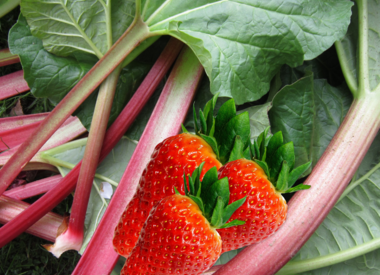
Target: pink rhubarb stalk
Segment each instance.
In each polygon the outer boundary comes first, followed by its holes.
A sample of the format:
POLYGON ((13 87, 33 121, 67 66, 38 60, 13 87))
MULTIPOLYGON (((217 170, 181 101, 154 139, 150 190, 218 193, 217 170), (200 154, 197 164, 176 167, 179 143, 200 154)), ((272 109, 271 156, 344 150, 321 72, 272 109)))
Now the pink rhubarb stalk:
POLYGON ((0 100, 3 100, 17 95, 24 92, 29 91, 29 87, 23 76, 23 72, 22 70, 0 77, 0 100))
MULTIPOLYGON (((65 226, 63 217, 55 213, 49 212, 40 219, 26 230, 27 233, 31 234, 49 241, 55 241, 59 228, 65 226)), ((16 199, 8 197, 3 195, 4 196, 0 196, 0 224, 6 224, 30 206, 28 203, 20 201, 16 199)))
POLYGON ((354 100, 351 107, 342 124, 305 183, 312 186, 309 190, 296 193, 289 202, 288 213, 286 221, 276 234, 260 243, 249 247, 245 249, 216 273, 217 275, 232 274, 242 274, 269 275, 274 274, 293 257, 318 227, 335 204, 350 181, 370 146, 380 127, 380 85, 371 91, 369 68, 369 48, 368 36, 369 30, 367 1, 357 1, 359 17, 358 62, 357 78, 347 65, 349 58, 346 54, 340 42, 337 42, 337 50, 343 73, 350 89, 354 96, 354 100))
POLYGON ((10 53, 9 49, 4 49, 0 50, 0 67, 9 65, 17 63, 21 62, 18 56, 19 55, 15 55, 11 53, 10 53))
POLYGON ((40 122, 46 118, 49 114, 50 113, 38 113, 40 114, 35 114, 19 116, 12 117, 0 118, 0 133, 11 130, 20 129, 19 127, 22 127, 31 124, 31 123, 40 122))
POLYGON ((0 171, 0 193, 1 195, 28 162, 38 151, 49 138, 59 127, 77 108, 91 93, 95 88, 101 84, 106 78, 126 57, 126 56, 144 40, 150 36, 148 28, 140 17, 136 16, 134 21, 128 29, 112 47, 94 66, 86 75, 66 96, 57 106, 29 138, 21 145, 17 151, 0 171))
POLYGON ((64 252, 70 250, 75 250, 79 251, 83 243, 84 231, 84 225, 87 207, 93 182, 101 151, 104 138, 106 131, 118 79, 121 71, 120 65, 116 70, 112 72, 101 86, 99 91, 89 134, 81 166, 73 202, 68 228, 65 232, 58 236, 54 245, 45 245, 46 249, 51 252, 54 256, 59 257, 64 252))
MULTIPOLYGON (((108 130, 105 137, 100 157, 100 162, 104 159, 121 138, 125 132, 133 122, 172 65, 180 50, 183 46, 181 42, 175 39, 171 39, 149 73, 122 112, 108 130)), ((74 190, 78 178, 81 162, 80 162, 64 177, 57 187, 51 190, 18 216, 0 229, 0 248, 9 242, 23 232, 45 214, 57 205, 74 190)))
POLYGON ((23 200, 37 195, 43 194, 47 192, 57 185, 62 179, 62 175, 57 175, 46 178, 33 182, 13 188, 4 192, 5 196, 19 200, 23 200))
POLYGON ((186 47, 181 54, 176 63, 171 73, 158 102, 132 157, 115 193, 101 221, 89 244, 72 274, 110 274, 119 257, 114 250, 112 242, 114 231, 122 213, 134 194, 141 175, 156 145, 164 139, 170 136, 176 135, 180 130, 183 121, 191 104, 197 87, 202 75, 203 68, 195 56, 190 49, 186 47))
MULTIPOLYGON (((64 123, 56 132, 42 147, 39 151, 47 150, 52 148, 63 144, 70 141, 88 131, 86 130, 77 117, 69 117, 64 123)), ((6 164, 13 156, 19 152, 19 148, 23 145, 17 145, 12 148, 0 154, 0 166, 6 164)), ((29 166, 34 163, 44 163, 45 161, 40 158, 39 154, 36 154, 27 165, 29 166)), ((12 137, 12 133, 18 131, 15 129, 11 129, 11 135, 9 136, 10 140, 12 137)), ((29 132, 27 131, 24 133, 29 134, 29 132)), ((26 126, 27 129, 30 126, 26 126)))
POLYGON ((302 246, 314 232, 335 204, 351 179, 365 155, 378 131, 380 124, 380 112, 378 94, 373 94, 354 101, 348 113, 338 131, 330 144, 304 184, 311 185, 310 190, 296 193, 289 202, 287 219, 276 234, 256 245, 252 245, 245 249, 218 271, 216 275, 239 274, 267 275, 274 274, 293 257, 302 246))

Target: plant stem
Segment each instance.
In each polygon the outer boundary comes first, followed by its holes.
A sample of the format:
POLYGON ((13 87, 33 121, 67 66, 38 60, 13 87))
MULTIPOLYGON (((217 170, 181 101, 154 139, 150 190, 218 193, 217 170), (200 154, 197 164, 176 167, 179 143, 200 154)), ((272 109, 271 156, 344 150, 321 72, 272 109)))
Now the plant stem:
POLYGON ((11 11, 15 8, 20 4, 21 0, 5 0, 1 2, 0 7, 0 18, 7 14, 7 13, 11 11))
MULTIPOLYGON (((63 217, 57 214, 50 212, 43 216, 35 223, 28 228, 26 232, 49 241, 55 241, 58 229, 63 222, 63 217)), ((24 202, 5 196, 0 196, 0 224, 6 224, 30 206, 28 203, 24 202)))
POLYGON ((91 127, 80 170, 72 207, 68 229, 58 237, 54 245, 44 246, 57 257, 67 250, 75 250, 79 251, 83 243, 84 231, 84 225, 87 207, 94 178, 101 151, 104 138, 106 131, 118 79, 122 68, 119 66, 111 73, 105 81, 101 84, 92 120, 91 127))
MULTIPOLYGON (((100 160, 101 162, 118 142, 137 116, 171 66, 183 44, 175 39, 171 39, 149 73, 122 112, 111 126, 107 132, 104 140, 100 160)), ((52 189, 14 219, 0 229, 0 247, 5 245, 24 231, 43 216, 46 213, 51 210, 73 191, 78 178, 81 162, 80 162, 66 175, 57 187, 52 189)))
POLYGON ((376 238, 372 240, 356 246, 334 253, 323 256, 318 257, 300 261, 290 262, 281 269, 276 275, 290 275, 317 269, 336 264, 352 259, 373 251, 380 248, 380 238, 376 238))
POLYGON ((59 183, 62 178, 62 176, 60 175, 56 175, 51 177, 46 178, 33 182, 17 187, 11 189, 4 192, 4 195, 14 199, 21 200, 45 193, 52 189, 55 186, 59 183))
POLYGON ((18 56, 19 55, 15 55, 11 53, 10 53, 9 49, 2 49, 4 50, 0 50, 0 67, 9 65, 17 63, 21 62, 18 56))
POLYGON ((360 164, 379 129, 380 121, 379 95, 373 93, 355 100, 337 133, 308 178, 305 183, 312 186, 310 190, 296 193, 289 202, 288 214, 287 219, 277 233, 262 242, 245 249, 215 274, 221 275, 230 273, 241 274, 270 275, 276 272, 287 262, 291 259, 314 232, 337 201, 360 164))
MULTIPOLYGON (((80 121, 77 117, 69 117, 64 123, 56 132, 42 147, 40 151, 49 149, 58 146, 67 142, 79 136, 87 131, 83 126, 80 121)), ((8 150, 0 155, 0 166, 3 165, 13 157, 20 150, 19 148, 23 145, 18 145, 8 150)), ((37 153, 27 165, 29 165, 34 162, 44 163, 45 161, 39 157, 37 153)), ((24 143, 27 142, 28 138, 24 143)), ((0 170, 1 172, 4 168, 0 170)), ((40 125, 43 123, 42 121, 40 125)))
POLYGON ((23 71, 22 70, 0 77, 0 100, 3 100, 27 91, 29 90, 28 84, 27 83, 24 79, 23 75, 23 71))
POLYGON ((125 208, 133 196, 141 175, 156 145, 164 139, 170 136, 177 134, 180 130, 181 124, 185 118, 194 96, 197 87, 203 72, 203 68, 196 57, 187 46, 182 52, 175 65, 166 84, 158 102, 131 159, 115 193, 92 239, 86 249, 73 274, 110 274, 119 256, 114 250, 112 243, 115 228, 125 208))
POLYGON ((22 144, 18 150, 0 171, 0 193, 1 195, 27 163, 37 152, 48 139, 70 115, 90 94, 126 57, 129 53, 145 39, 149 37, 149 31, 145 23, 140 20, 135 20, 128 29, 106 54, 94 66, 86 75, 66 96, 56 107, 50 114, 48 118, 44 121, 28 139, 27 141, 22 144))

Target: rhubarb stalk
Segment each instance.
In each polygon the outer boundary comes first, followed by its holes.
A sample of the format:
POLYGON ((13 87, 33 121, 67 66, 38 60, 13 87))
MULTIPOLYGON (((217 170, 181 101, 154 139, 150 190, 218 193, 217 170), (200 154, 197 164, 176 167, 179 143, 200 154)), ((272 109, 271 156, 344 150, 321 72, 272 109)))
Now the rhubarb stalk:
MULTIPOLYGON (((58 231, 59 227, 64 227, 64 218, 56 213, 49 212, 29 228, 25 231, 28 233, 44 239, 50 241, 55 241, 58 231)), ((0 223, 5 224, 9 222, 19 214, 30 206, 28 203, 20 201, 16 199, 5 196, 0 196, 0 223)))
POLYGON ((5 196, 19 200, 21 200, 45 193, 52 189, 54 187, 61 181, 62 177, 61 175, 54 175, 56 176, 49 177, 33 182, 13 188, 4 192, 5 196))
POLYGON ((181 125, 185 118, 202 75, 203 68, 194 54, 187 46, 182 52, 173 69, 157 104, 122 178, 116 191, 99 225, 76 268, 72 274, 110 274, 119 257, 113 248, 112 240, 115 228, 123 211, 133 196, 141 175, 156 145, 164 139, 170 136, 176 135, 180 131, 181 125))
POLYGON ((101 151, 104 137, 106 132, 108 122, 118 79, 122 68, 120 66, 112 72, 101 86, 99 92, 95 108, 88 139, 84 154, 76 188, 69 223, 67 230, 58 236, 54 245, 45 245, 44 247, 58 258, 64 252, 70 250, 75 250, 79 251, 83 243, 84 231, 84 224, 90 193, 101 151))
POLYGON ((21 62, 20 61, 19 56, 11 53, 10 53, 9 49, 2 49, 4 50, 0 50, 0 67, 9 65, 17 63, 21 62))
POLYGON ((271 275, 275 273, 292 258, 317 228, 337 201, 356 171, 370 146, 380 127, 380 85, 371 91, 369 70, 368 17, 367 1, 357 1, 359 14, 358 67, 358 82, 346 64, 349 59, 344 51, 341 42, 336 43, 338 55, 343 69, 343 73, 354 98, 352 105, 342 124, 305 183, 311 186, 310 190, 296 193, 289 202, 288 214, 286 222, 273 236, 258 244, 245 249, 228 263, 215 273, 219 275, 232 273, 239 274, 271 275))
MULTIPOLYGON (((126 56, 144 40, 150 36, 148 28, 138 15, 128 29, 112 47, 94 66, 86 75, 66 96, 56 107, 50 114, 48 118, 44 121, 28 139, 27 141, 22 144, 18 150, 0 171, 0 193, 1 195, 27 163, 38 151, 47 140, 59 127, 77 108, 91 93, 96 87, 100 85, 106 78, 126 57, 126 56)), ((139 14, 139 10, 136 14, 139 14)))
POLYGON ((29 87, 27 83, 24 79, 23 71, 22 70, 0 77, 0 100, 4 100, 4 99, 12 97, 29 90, 29 87))
MULTIPOLYGON (((102 151, 100 157, 101 162, 117 143, 132 123, 161 81, 171 66, 182 46, 181 42, 175 39, 171 39, 149 73, 122 112, 111 126, 107 132, 103 144, 102 151)), ((23 232, 34 223, 40 219, 46 213, 51 210, 73 191, 78 178, 81 162, 80 162, 66 175, 58 185, 43 196, 18 216, 0 229, 0 248, 6 244, 23 232)))

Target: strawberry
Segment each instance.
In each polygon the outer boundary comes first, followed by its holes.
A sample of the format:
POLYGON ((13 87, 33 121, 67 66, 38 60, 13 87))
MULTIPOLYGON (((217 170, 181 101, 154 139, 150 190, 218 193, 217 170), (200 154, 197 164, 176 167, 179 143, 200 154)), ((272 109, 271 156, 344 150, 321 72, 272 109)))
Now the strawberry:
POLYGON ((183 174, 189 175, 203 162, 205 162, 204 171, 206 171, 212 167, 222 167, 210 146, 204 140, 198 136, 187 133, 183 133, 166 139, 157 145, 145 170, 140 180, 136 193, 126 208, 115 231, 113 242, 116 251, 121 255, 127 257, 137 241, 140 231, 152 208, 155 204, 163 198, 174 194, 174 186, 184 195, 183 180, 183 174))
POLYGON ((237 136, 233 152, 230 156, 229 162, 219 169, 218 173, 220 178, 228 177, 231 196, 229 202, 232 203, 247 195, 247 200, 237 212, 232 215, 231 219, 238 219, 247 222, 243 225, 225 229, 218 229, 223 241, 223 252, 240 248, 260 241, 275 233, 284 222, 286 218, 287 206, 286 200, 282 197, 281 193, 289 193, 310 188, 311 187, 303 184, 292 187, 295 182, 310 166, 310 162, 300 166, 292 170, 294 163, 294 149, 292 141, 283 145, 283 139, 281 131, 272 136, 267 137, 269 127, 259 137, 257 141, 246 150, 245 154, 250 153, 248 158, 254 157, 254 161, 242 157, 244 147, 237 136))
POLYGON ((218 180, 216 168, 209 170, 204 177, 203 183, 199 179, 203 164, 193 172, 193 176, 189 178, 190 191, 188 191, 186 180, 184 185, 186 196, 181 195, 177 190, 175 195, 163 198, 160 202, 153 207, 148 218, 143 227, 137 243, 121 271, 121 275, 144 274, 200 274, 211 267, 218 259, 222 250, 222 241, 215 228, 224 228, 245 223, 236 220, 226 224, 233 212, 244 203, 245 198, 227 206, 229 195, 227 178, 218 180))
POLYGON ((185 128, 183 127, 185 133, 168 138, 156 146, 149 163, 144 171, 139 183, 136 193, 126 208, 116 228, 113 243, 115 250, 124 257, 128 257, 138 238, 141 229, 153 206, 164 197, 174 194, 174 186, 178 189, 181 194, 185 194, 182 184, 184 174, 189 175, 203 162, 205 162, 203 172, 215 166, 218 170, 222 165, 219 160, 228 160, 229 152, 233 146, 236 134, 239 134, 246 143, 249 141, 249 117, 247 112, 236 116, 235 103, 231 100, 227 101, 220 109, 220 114, 225 114, 224 110, 229 110, 228 114, 214 118, 213 111, 215 107, 217 95, 206 104, 203 111, 199 111, 199 122, 194 109, 194 124, 197 135, 189 134, 185 128))

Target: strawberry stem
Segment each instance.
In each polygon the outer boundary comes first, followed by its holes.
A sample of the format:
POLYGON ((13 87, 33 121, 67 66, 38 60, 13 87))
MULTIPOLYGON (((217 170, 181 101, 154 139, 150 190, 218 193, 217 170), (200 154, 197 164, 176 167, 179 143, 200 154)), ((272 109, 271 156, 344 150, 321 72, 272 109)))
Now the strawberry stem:
MULTIPOLYGON (((99 162, 102 161, 117 143, 132 123, 155 90, 171 66, 182 47, 182 43, 175 39, 171 39, 143 82, 135 93, 122 112, 110 127, 105 136, 99 162)), ((64 177, 57 187, 52 189, 14 219, 0 229, 0 234, 2 237, 0 240, 0 247, 5 245, 24 231, 57 205, 74 190, 78 178, 81 162, 80 162, 64 177)))
POLYGON ((185 48, 178 59, 169 77, 158 102, 132 157, 115 193, 105 213, 81 259, 74 270, 73 274, 110 274, 119 257, 113 247, 112 240, 115 228, 123 211, 133 196, 141 175, 150 158, 151 153, 159 142, 168 137, 176 134, 180 131, 182 123, 186 116, 188 110, 195 94, 196 89, 203 73, 203 68, 199 61, 189 48, 185 48))

